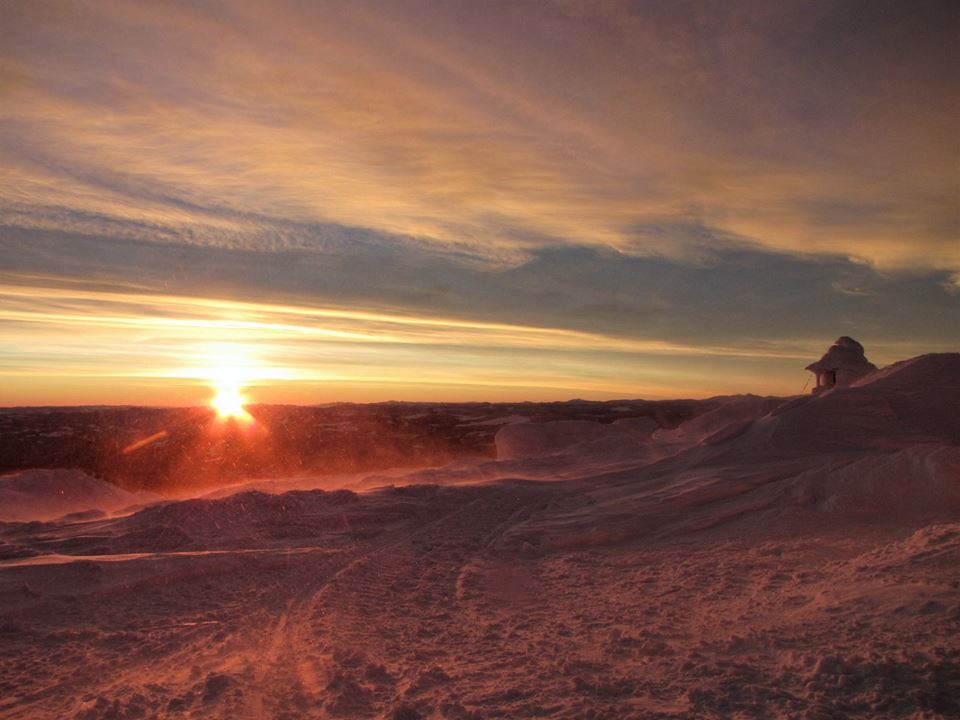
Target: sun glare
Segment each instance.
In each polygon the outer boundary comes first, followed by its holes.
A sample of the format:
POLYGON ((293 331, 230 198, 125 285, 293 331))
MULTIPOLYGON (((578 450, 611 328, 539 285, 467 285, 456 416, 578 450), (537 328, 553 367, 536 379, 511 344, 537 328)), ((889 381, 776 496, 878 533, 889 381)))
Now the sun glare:
POLYGON ((228 382, 218 385, 215 389, 215 394, 211 401, 211 405, 216 412, 219 419, 224 420, 232 419, 245 423, 251 422, 253 418, 244 407, 247 401, 241 392, 241 388, 237 383, 228 382))

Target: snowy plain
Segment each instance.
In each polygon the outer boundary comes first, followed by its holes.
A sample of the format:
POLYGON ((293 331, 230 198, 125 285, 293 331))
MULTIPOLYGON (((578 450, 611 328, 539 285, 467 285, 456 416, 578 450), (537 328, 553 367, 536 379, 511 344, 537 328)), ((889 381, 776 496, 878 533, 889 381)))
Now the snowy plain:
POLYGON ((310 489, 310 479, 255 481, 193 498, 173 500, 127 492, 77 471, 26 471, 0 480, 0 718, 457 718, 949 718, 960 712, 960 354, 939 354, 900 362, 850 386, 799 398, 733 397, 672 429, 646 423, 504 423, 496 435, 498 459, 463 460, 441 467, 344 477, 340 489, 310 489))

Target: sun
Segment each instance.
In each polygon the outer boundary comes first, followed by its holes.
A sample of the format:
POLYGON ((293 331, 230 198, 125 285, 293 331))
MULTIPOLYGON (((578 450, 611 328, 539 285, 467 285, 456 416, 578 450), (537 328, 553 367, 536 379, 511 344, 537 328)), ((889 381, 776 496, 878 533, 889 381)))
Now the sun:
POLYGON ((241 392, 241 386, 236 381, 228 380, 217 384, 215 388, 215 394, 210 403, 220 420, 235 420, 242 423, 249 423, 254 420, 245 407, 247 400, 241 392))

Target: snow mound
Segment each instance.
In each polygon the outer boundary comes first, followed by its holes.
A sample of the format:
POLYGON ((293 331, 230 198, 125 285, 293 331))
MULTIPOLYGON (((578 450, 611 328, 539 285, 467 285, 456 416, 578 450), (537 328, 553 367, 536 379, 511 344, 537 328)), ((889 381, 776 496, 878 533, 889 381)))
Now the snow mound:
POLYGON ((649 437, 656 426, 654 420, 640 419, 631 419, 608 424, 586 421, 566 420, 535 424, 530 423, 506 425, 496 433, 495 440, 498 460, 509 460, 547 456, 562 452, 574 452, 592 454, 604 450, 615 450, 634 445, 649 437))
MULTIPOLYGON (((587 497, 533 516, 511 529, 507 544, 541 547, 569 547, 617 543, 648 535, 671 535, 720 529, 732 525, 757 527, 767 523, 871 523, 908 527, 921 523, 960 519, 960 386, 960 354, 923 356, 891 367, 856 385, 790 399, 743 397, 724 399, 719 407, 670 430, 660 430, 644 442, 634 442, 632 451, 623 440, 607 436, 608 442, 621 442, 621 466, 602 469, 595 456, 582 452, 591 442, 570 445, 573 451, 560 457, 580 464, 587 497)), ((587 428, 570 427, 561 440, 581 439, 587 428)), ((533 438, 549 449, 550 438, 533 438)), ((532 441, 520 449, 529 453, 532 441)))
POLYGON ((744 430, 754 421, 766 415, 784 403, 782 398, 749 396, 726 397, 721 406, 681 424, 677 428, 670 430, 659 430, 654 435, 654 439, 660 443, 671 445, 715 444, 734 437, 744 430))
POLYGON ((249 544, 253 541, 315 535, 328 529, 330 518, 341 516, 346 507, 357 502, 357 496, 350 491, 294 490, 279 494, 249 491, 215 499, 191 499, 157 504, 144 509, 124 521, 125 532, 118 546, 125 552, 142 551, 146 539, 166 534, 171 546, 188 547, 194 544, 213 547, 249 544))
POLYGON ((803 473, 792 481, 792 492, 803 505, 824 513, 862 519, 925 522, 940 518, 954 518, 960 515, 960 447, 951 446, 909 448, 889 454, 869 456, 840 465, 831 463, 803 473))
POLYGON ((960 355, 960 353, 924 355, 895 364, 877 372, 849 387, 833 389, 820 395, 795 401, 777 411, 771 441, 778 449, 806 452, 843 448, 903 449, 920 443, 960 444, 960 355))
POLYGON ((69 514, 75 519, 98 516, 96 511, 110 514, 135 506, 156 502, 161 498, 153 493, 141 492, 133 493, 101 480, 89 476, 82 471, 69 469, 34 469, 20 472, 0 478, 0 521, 52 520, 69 514))
POLYGON ((960 391, 960 353, 937 353, 922 355, 894 363, 858 381, 856 386, 890 389, 935 389, 955 392, 960 391))

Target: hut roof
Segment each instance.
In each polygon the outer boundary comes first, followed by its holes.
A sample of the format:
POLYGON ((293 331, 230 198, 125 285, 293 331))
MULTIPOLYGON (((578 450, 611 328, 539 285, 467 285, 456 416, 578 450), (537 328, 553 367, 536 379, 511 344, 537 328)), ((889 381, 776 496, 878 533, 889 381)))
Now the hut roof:
POLYGON ((818 361, 807 366, 806 369, 813 372, 824 371, 849 370, 866 373, 877 369, 875 365, 867 360, 863 346, 855 340, 847 336, 841 336, 818 361))

